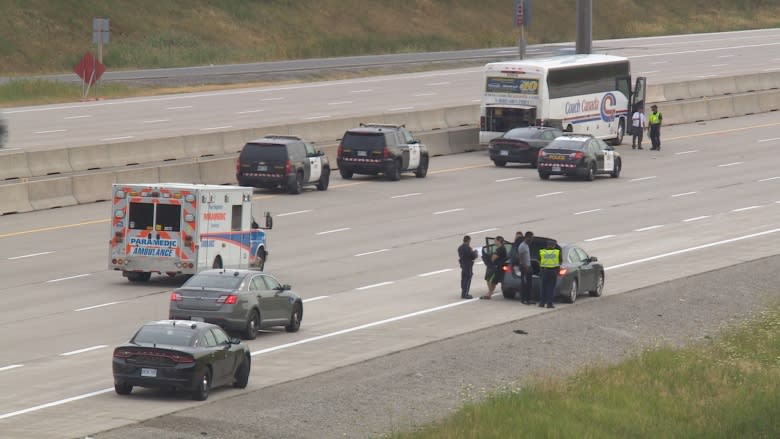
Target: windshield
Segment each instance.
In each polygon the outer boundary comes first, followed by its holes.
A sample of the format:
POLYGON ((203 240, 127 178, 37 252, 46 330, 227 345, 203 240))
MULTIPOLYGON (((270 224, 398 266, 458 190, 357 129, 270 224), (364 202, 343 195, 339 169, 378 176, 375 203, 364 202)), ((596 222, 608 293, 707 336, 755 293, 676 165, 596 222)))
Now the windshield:
POLYGON ((141 328, 131 341, 132 343, 141 344, 145 343, 150 344, 160 344, 176 346, 192 346, 196 337, 196 332, 190 328, 185 326, 151 325, 146 325, 141 328))
POLYGON ((233 290, 238 289, 243 279, 243 276, 234 276, 232 273, 220 272, 218 273, 210 274, 198 274, 189 279, 181 288, 204 289, 228 289, 233 290))

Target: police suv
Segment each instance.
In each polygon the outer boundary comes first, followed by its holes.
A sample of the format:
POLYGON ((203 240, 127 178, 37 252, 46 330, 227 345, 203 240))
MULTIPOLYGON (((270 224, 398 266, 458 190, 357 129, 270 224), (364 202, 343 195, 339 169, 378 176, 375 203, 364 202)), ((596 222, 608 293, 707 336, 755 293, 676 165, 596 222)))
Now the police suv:
POLYGON ((246 143, 239 155, 237 163, 237 180, 240 186, 249 186, 263 188, 269 188, 280 187, 292 194, 301 194, 304 185, 315 185, 318 190, 323 191, 327 190, 329 184, 330 166, 328 159, 324 152, 315 149, 312 143, 295 136, 270 135, 246 143))
POLYGON ((388 180, 396 181, 400 179, 401 172, 413 172, 417 178, 424 178, 427 174, 429 163, 429 154, 426 146, 420 143, 403 125, 381 124, 360 124, 360 127, 351 129, 346 131, 338 147, 337 154, 337 162, 341 176, 346 179, 351 179, 354 174, 384 175, 388 180))
POLYGON ((612 146, 608 145, 602 140, 586 134, 564 134, 539 151, 537 170, 540 178, 546 180, 552 175, 577 176, 589 181, 593 180, 597 174, 607 174, 614 178, 619 177, 622 167, 622 159, 619 153, 612 146))

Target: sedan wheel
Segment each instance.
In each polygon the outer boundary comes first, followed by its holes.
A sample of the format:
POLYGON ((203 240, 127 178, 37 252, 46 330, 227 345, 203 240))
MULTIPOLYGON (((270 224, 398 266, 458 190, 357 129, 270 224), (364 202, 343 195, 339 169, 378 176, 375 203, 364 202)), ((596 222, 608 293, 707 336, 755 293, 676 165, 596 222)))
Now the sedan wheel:
POLYGON ((599 297, 602 295, 604 286, 604 273, 599 273, 598 277, 595 290, 589 292, 590 296, 595 297, 599 297))
POLYGON ((300 328, 302 313, 301 306, 298 304, 296 304, 293 309, 290 319, 289 324, 285 326, 286 332, 297 332, 300 328))
POLYGON ((208 397, 210 392, 211 386, 211 372, 207 369, 203 374, 199 381, 198 386, 191 396, 193 400, 201 401, 205 401, 208 397))
POLYGON ((578 283, 576 279, 573 279, 572 282, 571 288, 568 295, 567 299, 568 303, 573 303, 576 301, 578 288, 578 283))
POLYGON ((234 379, 233 387, 242 389, 246 388, 250 374, 251 368, 251 355, 246 355, 240 367, 236 371, 234 379))
POLYGON ((120 395, 128 395, 132 392, 133 386, 125 383, 121 383, 123 384, 115 384, 115 392, 120 395))
POLYGON ((257 311, 253 310, 246 324, 246 327, 243 334, 244 338, 248 340, 252 340, 256 339, 260 323, 260 317, 257 311))
POLYGON ((494 161, 495 166, 499 167, 503 167, 507 164, 506 163, 505 161, 495 160, 494 161))
POLYGON ((596 171, 595 166, 595 164, 591 163, 588 168, 588 170, 585 179, 588 181, 593 181, 595 178, 596 171))

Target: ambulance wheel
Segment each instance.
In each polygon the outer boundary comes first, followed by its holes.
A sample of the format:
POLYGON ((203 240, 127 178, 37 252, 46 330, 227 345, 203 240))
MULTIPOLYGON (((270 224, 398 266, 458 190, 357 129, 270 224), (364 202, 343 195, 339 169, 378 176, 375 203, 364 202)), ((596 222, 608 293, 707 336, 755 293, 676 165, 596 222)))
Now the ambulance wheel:
POLYGON ((299 194, 302 192, 303 180, 303 174, 299 172, 296 175, 295 180, 290 183, 288 187, 288 192, 291 194, 299 194))
POLYGON ((611 174, 609 175, 613 178, 618 178, 620 174, 622 165, 622 163, 620 159, 619 159, 615 161, 613 170, 611 174))
POLYGON ((151 276, 151 272, 128 272, 127 277, 130 282, 146 282, 150 280, 151 276))
POLYGON ((212 268, 216 269, 220 269, 223 268, 223 264, 222 261, 221 256, 217 256, 214 261, 212 265, 212 268))
POLYGON ((321 177, 317 185, 317 189, 321 191, 326 191, 329 185, 329 181, 330 169, 328 168, 324 168, 326 169, 323 169, 321 177))
POLYGON ((262 249, 259 249, 252 266, 254 268, 261 271, 264 269, 265 259, 266 259, 266 255, 265 251, 261 248, 262 249))

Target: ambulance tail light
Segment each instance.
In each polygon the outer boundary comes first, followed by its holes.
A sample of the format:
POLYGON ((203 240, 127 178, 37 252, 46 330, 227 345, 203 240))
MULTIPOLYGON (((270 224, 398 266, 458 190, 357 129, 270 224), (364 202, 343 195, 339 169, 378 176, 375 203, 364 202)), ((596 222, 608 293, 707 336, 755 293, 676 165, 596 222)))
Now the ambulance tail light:
POLYGON ((170 300, 172 302, 179 302, 183 300, 183 297, 177 292, 175 291, 171 293, 170 300))
POLYGON ((124 240, 124 238, 121 232, 117 231, 119 232, 115 232, 114 238, 115 238, 114 240, 116 244, 121 244, 124 240))
POLYGON ((290 175, 292 172, 292 164, 291 160, 287 160, 285 164, 285 175, 290 175))
POLYGON ((558 276, 562 277, 566 275, 568 271, 566 267, 560 267, 559 271, 558 276))
POLYGON ((221 303, 231 305, 236 304, 238 300, 238 296, 236 295, 231 294, 229 295, 225 295, 221 296, 217 299, 217 303, 221 303))

